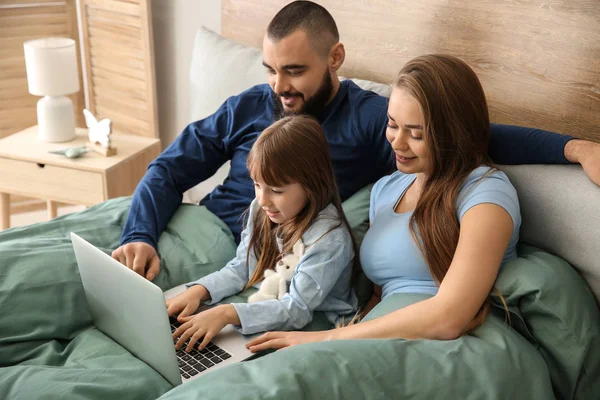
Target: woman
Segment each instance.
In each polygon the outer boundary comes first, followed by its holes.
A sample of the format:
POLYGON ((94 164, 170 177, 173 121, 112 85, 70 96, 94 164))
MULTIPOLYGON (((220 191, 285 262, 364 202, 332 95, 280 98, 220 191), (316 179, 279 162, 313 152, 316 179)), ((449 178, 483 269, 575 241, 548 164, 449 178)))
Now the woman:
POLYGON ((488 300, 501 265, 516 256, 516 247, 521 220, 516 192, 504 173, 494 169, 486 153, 490 137, 490 124, 485 96, 478 78, 468 65, 455 57, 440 55, 427 55, 411 60, 398 74, 389 103, 387 137, 394 151, 398 171, 377 181, 372 191, 370 209, 370 228, 361 246, 361 262, 366 275, 376 284, 381 286, 383 299, 396 294, 411 293, 430 294, 428 298, 374 319, 331 331, 309 332, 271 332, 257 338, 247 345, 253 351, 286 347, 307 342, 363 338, 417 338, 447 340, 458 338, 484 322, 488 311, 488 300))

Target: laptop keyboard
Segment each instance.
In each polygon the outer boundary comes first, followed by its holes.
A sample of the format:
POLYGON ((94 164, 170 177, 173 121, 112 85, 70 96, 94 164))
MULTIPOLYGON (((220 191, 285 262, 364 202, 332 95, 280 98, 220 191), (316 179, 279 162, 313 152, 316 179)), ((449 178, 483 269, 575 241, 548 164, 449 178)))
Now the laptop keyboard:
MULTIPOLYGON (((231 355, 216 345, 211 341, 204 349, 200 351, 195 347, 188 353, 184 351, 189 341, 189 340, 183 344, 181 349, 176 351, 180 372, 183 377, 184 378, 188 379, 220 363, 225 360, 231 358, 231 355)), ((181 324, 174 319, 170 318, 171 330, 173 333, 181 324)))

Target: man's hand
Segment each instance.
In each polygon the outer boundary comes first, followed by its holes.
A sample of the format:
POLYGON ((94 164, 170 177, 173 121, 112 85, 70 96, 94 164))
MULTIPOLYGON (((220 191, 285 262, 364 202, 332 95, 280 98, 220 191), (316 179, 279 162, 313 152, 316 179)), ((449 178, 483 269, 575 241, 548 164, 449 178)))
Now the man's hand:
POLYGON ((160 268, 160 259, 154 247, 146 243, 140 242, 133 242, 121 246, 112 252, 112 258, 113 258, 140 275, 151 281, 158 275, 160 268))
POLYGON ((593 142, 586 140, 581 140, 575 139, 567 142, 564 153, 568 161, 581 164, 584 170, 592 182, 593 182, 600 187, 600 143, 593 142))
POLYGON ((201 303, 203 301, 209 298, 208 290, 202 285, 194 285, 186 290, 182 293, 170 299, 166 300, 167 312, 169 317, 178 314, 178 321, 183 322, 184 318, 190 316, 197 310, 201 303))

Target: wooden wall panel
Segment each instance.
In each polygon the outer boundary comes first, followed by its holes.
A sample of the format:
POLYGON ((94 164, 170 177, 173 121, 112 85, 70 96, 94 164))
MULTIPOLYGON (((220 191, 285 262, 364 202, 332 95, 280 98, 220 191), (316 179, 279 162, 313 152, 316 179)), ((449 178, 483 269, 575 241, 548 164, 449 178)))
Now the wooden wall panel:
POLYGON ((89 109, 99 118, 110 118, 113 122, 113 131, 149 137, 159 137, 158 126, 152 26, 152 21, 149 0, 80 0, 81 8, 82 31, 84 43, 84 56, 86 63, 87 92, 89 109))
MULTIPOLYGON (((543 0, 479 0, 459 1, 437 0, 317 0, 335 17, 346 51, 346 60, 341 75, 390 83, 405 62, 416 56, 428 53, 447 53, 460 57, 471 65, 479 76, 486 92, 493 122, 536 127, 600 141, 600 6, 598 0, 558 0, 550 2, 543 0)), ((222 0, 222 32, 224 36, 260 48, 268 21, 290 0, 222 0)))

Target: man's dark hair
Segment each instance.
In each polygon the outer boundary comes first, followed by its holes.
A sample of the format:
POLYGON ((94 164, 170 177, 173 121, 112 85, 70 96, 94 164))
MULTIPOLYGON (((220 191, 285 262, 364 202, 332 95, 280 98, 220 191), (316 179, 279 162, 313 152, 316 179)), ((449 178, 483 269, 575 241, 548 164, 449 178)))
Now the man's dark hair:
POLYGON ((305 31, 314 48, 322 56, 326 57, 333 45, 339 41, 339 33, 335 21, 329 12, 322 6, 310 1, 294 1, 281 9, 275 16, 267 27, 267 37, 273 41, 278 41, 300 29, 305 31))

